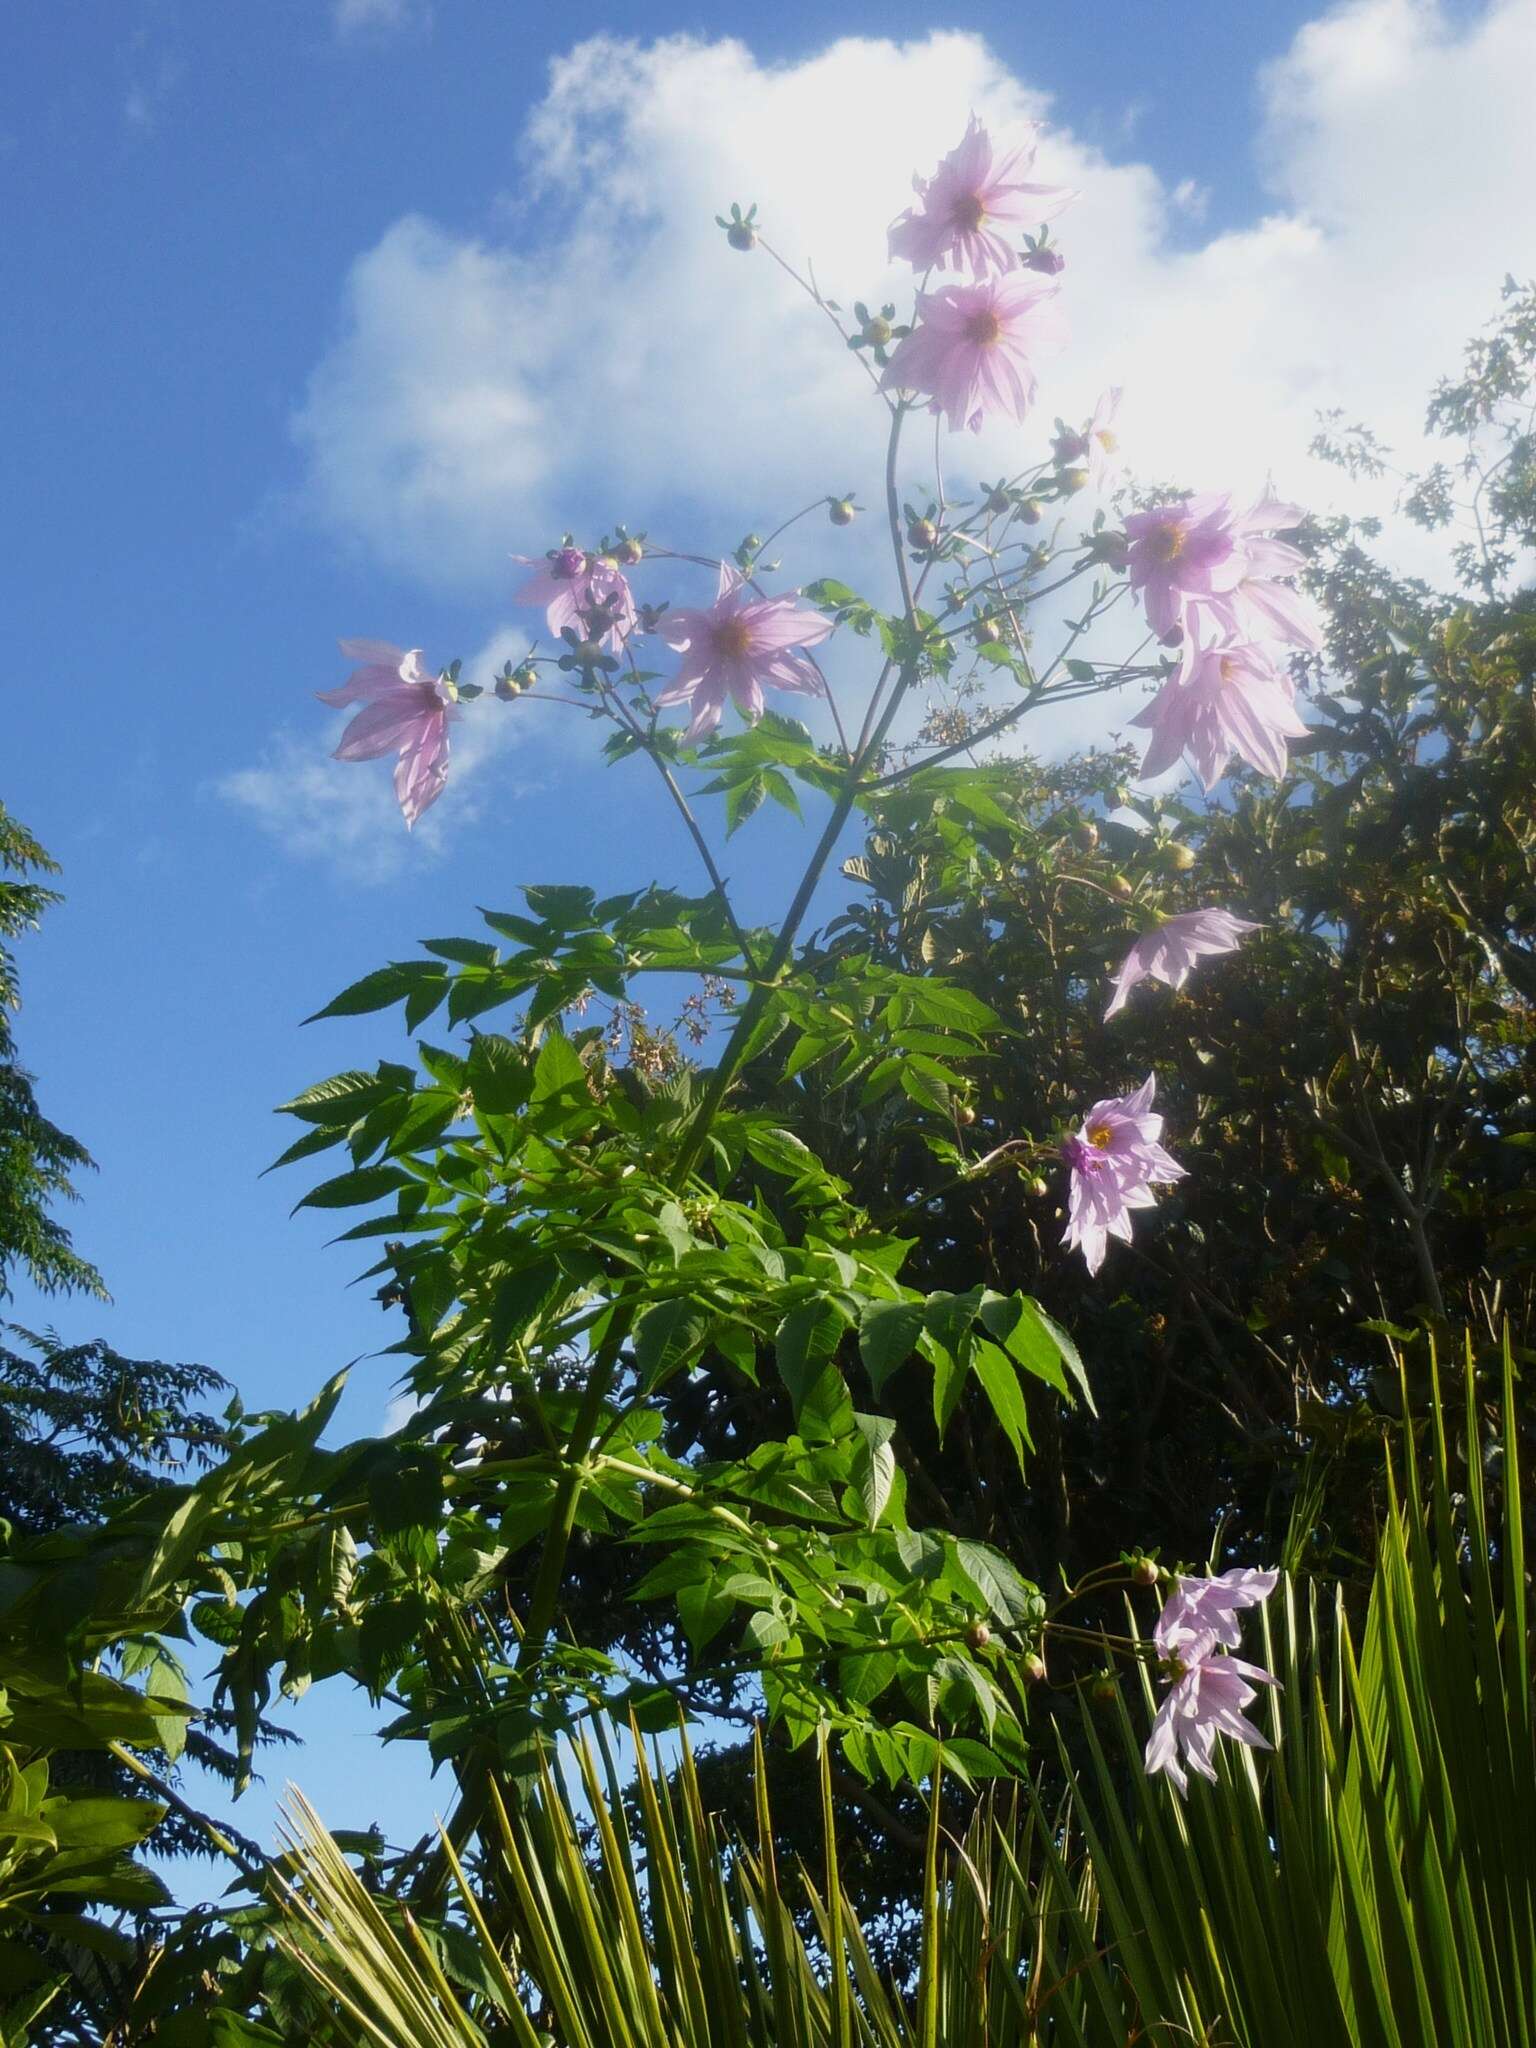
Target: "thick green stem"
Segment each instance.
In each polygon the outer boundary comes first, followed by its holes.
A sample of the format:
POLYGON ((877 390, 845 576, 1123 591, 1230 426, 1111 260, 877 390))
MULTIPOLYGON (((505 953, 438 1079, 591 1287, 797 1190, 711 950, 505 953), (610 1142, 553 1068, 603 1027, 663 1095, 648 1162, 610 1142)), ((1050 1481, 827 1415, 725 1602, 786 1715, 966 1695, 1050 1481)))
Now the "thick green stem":
POLYGON ((633 1314, 631 1310, 616 1310, 604 1342, 593 1358, 587 1385, 563 1454, 563 1465, 516 1662, 519 1672, 531 1667, 542 1653, 557 1616, 567 1555, 583 1487, 589 1474, 588 1458, 633 1314))
MULTIPOLYGON (((892 666, 888 663, 873 693, 869 714, 834 807, 799 883, 759 982, 743 1007, 682 1142, 676 1165, 676 1179, 681 1186, 698 1166, 713 1121, 788 962, 797 935, 831 853, 857 801, 868 762, 877 758, 905 695, 917 673, 913 658, 897 670, 895 684, 877 720, 874 713, 892 666)), ((895 408, 887 450, 886 477, 887 508, 907 622, 913 624, 914 603, 902 547, 896 464, 904 410, 895 408)))

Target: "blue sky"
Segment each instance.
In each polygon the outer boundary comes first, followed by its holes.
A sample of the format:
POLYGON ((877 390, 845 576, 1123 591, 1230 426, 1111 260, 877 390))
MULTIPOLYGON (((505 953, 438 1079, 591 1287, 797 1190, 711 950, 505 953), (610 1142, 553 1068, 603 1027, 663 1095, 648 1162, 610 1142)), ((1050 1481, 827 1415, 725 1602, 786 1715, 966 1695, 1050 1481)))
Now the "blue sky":
MULTIPOLYGON (((469 658, 527 632, 503 558, 622 516, 710 547, 869 471, 857 391, 823 349, 765 269, 726 254, 707 216, 730 198, 753 199, 851 295, 883 276, 880 228, 976 104, 992 118, 1048 114, 1047 156, 1084 195, 1061 226, 1081 343, 1045 413, 1124 380, 1138 468, 1223 486, 1263 479, 1338 494, 1302 460, 1314 407, 1342 401, 1411 438, 1424 387, 1532 250, 1530 127, 1512 97, 1536 47, 1532 0, 1221 4, 883 5, 600 9, 491 0, 270 0, 241 7, 168 0, 13 0, 0 27, 0 290, 7 313, 0 408, 10 479, 0 510, 10 644, 0 795, 64 863, 67 900, 25 950, 21 1042, 48 1108, 101 1162, 72 1223, 114 1290, 114 1306, 15 1299, 17 1320, 218 1367, 256 1404, 293 1404, 383 1336, 378 1312, 317 1219, 287 1216, 302 1183, 257 1175, 286 1139, 270 1107, 323 1073, 399 1051, 391 1022, 296 1027, 339 986, 423 937, 470 929, 476 902, 508 907, 523 880, 691 881, 686 849, 637 783, 596 773, 572 734, 484 729, 428 830, 408 844, 390 812, 383 771, 326 764, 334 723, 309 693, 341 681, 337 634, 374 634, 469 658)), ((315 1747, 292 1766, 339 1820, 410 1821, 422 1804, 405 1758, 380 1788, 348 1705, 296 1717, 315 1747)), ((772 916, 785 833, 755 824, 732 849, 754 915, 772 916)), ((823 527, 787 571, 874 574, 863 528, 840 556, 823 527)), ((344 1416, 353 1432, 379 1425, 390 1368, 360 1364, 344 1416)))

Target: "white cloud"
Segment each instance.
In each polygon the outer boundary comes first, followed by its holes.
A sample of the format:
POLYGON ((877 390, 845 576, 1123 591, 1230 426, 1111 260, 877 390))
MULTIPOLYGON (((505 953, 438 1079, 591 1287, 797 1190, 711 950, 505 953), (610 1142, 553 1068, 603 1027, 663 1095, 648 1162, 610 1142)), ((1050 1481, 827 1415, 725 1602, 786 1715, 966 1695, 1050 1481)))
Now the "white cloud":
MULTIPOLYGON (((676 38, 646 47, 599 37, 559 61, 524 139, 525 178, 504 244, 471 240, 417 216, 400 221, 353 266, 342 333, 316 372, 298 421, 318 515, 393 564, 434 583, 500 579, 509 546, 534 550, 579 513, 643 521, 658 489, 693 517, 692 540, 735 539, 741 524, 858 477, 868 494, 877 481, 880 417, 835 339, 767 258, 728 253, 711 217, 731 197, 758 200, 775 243, 846 301, 899 283, 883 260, 884 230, 916 166, 932 164, 974 106, 1000 128, 1047 107, 969 34, 903 45, 850 38, 795 66, 763 67, 740 42, 676 38)), ((1355 0, 1308 27, 1264 77, 1264 158, 1278 204, 1267 218, 1189 249, 1188 227, 1205 197, 1188 179, 1167 187, 1144 163, 1112 161, 1059 126, 1046 134, 1041 169, 1083 193, 1061 225, 1075 346, 1045 379, 1046 411, 1084 409, 1104 383, 1124 383, 1126 448, 1139 471, 1255 488, 1273 467, 1293 489, 1337 495, 1339 480, 1305 464, 1315 408, 1334 401, 1375 418, 1397 442, 1414 436, 1426 388, 1492 304, 1498 280, 1532 253, 1527 198, 1536 176, 1536 131, 1523 106, 1536 55, 1536 7, 1505 0, 1459 31, 1435 0, 1355 0)))
MULTIPOLYGON (((273 735, 256 764, 232 772, 213 782, 211 793, 245 814, 293 857, 322 862, 344 881, 370 885, 384 883, 412 867, 435 863, 443 854, 447 831, 477 821, 488 802, 502 803, 530 793, 539 785, 539 760, 558 750, 570 716, 553 707, 522 702, 511 708, 485 698, 465 706, 451 733, 451 776, 444 795, 410 832, 405 831, 394 795, 390 762, 340 763, 328 756, 347 719, 341 715, 301 736, 286 726, 273 735), (494 792, 487 788, 486 767, 497 764, 494 792), (509 775, 507 757, 522 761, 521 770, 509 775)), ((513 627, 498 633, 463 666, 465 679, 486 686, 506 659, 519 660, 527 650, 528 636, 513 627)))
MULTIPOLYGON (((399 221, 352 266, 339 336, 316 370, 296 422, 316 518, 423 583, 505 592, 508 550, 538 553, 568 524, 665 526, 673 545, 716 550, 817 495, 855 485, 878 506, 883 417, 837 339, 764 253, 730 253, 712 219, 731 199, 759 202, 770 238, 838 299, 879 299, 902 281, 883 259, 887 222, 975 108, 998 130, 1052 110, 973 34, 945 33, 905 45, 850 37, 795 65, 763 66, 740 41, 591 39, 559 61, 522 141, 522 185, 506 202, 504 237, 479 241, 416 215, 399 221)), ((1138 473, 1255 494, 1271 471, 1288 496, 1360 506, 1358 490, 1305 456, 1317 409, 1337 403, 1412 455, 1428 388, 1491 309, 1504 271, 1532 267, 1536 132, 1526 105, 1536 62, 1534 0, 1495 0, 1470 22, 1437 0, 1348 0, 1308 26, 1263 77, 1260 151, 1274 209, 1247 227, 1188 242, 1208 195, 1130 158, 1117 161, 1076 138, 1060 108, 1042 143, 1039 174, 1081 191, 1059 228, 1074 345, 1046 371, 1039 428, 946 440, 951 474, 994 474, 1037 451, 1051 414, 1083 415, 1106 384, 1123 383, 1122 445, 1138 473)), ((796 547, 787 571, 876 575, 877 516, 842 535, 814 523, 815 553, 796 547)), ((911 488, 920 490, 933 442, 920 430, 909 447, 911 488)))
POLYGON ((338 33, 345 35, 363 32, 388 32, 425 27, 430 24, 431 10, 426 0, 334 0, 333 17, 338 33))

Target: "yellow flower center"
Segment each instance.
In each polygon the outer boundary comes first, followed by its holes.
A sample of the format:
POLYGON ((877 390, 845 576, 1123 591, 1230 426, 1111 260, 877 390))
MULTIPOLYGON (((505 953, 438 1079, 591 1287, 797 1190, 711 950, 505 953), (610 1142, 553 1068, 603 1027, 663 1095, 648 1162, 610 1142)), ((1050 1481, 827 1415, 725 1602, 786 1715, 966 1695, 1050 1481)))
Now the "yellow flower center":
POLYGON ((1109 1149, 1113 1141, 1113 1131, 1104 1124, 1089 1126, 1087 1133, 1087 1139, 1090 1145, 1101 1150, 1109 1149))
POLYGON ((986 218, 985 210, 979 197, 974 194, 967 194, 956 202, 952 215, 952 224, 964 232, 976 232, 986 218))
POLYGON ((725 659, 743 659, 750 653, 750 631, 746 623, 738 617, 724 620, 715 629, 715 646, 718 656, 725 659))
POLYGON ((967 322, 964 331, 966 339, 974 345, 988 347, 996 345, 1002 337, 1002 324, 996 313, 989 309, 973 314, 967 322))
POLYGON ((1185 548, 1186 538, 1183 527, 1172 524, 1166 524, 1156 528, 1151 536, 1151 551, 1157 559, 1165 563, 1171 563, 1181 556, 1185 548))
POLYGON ((1237 673, 1237 664, 1231 655, 1225 655, 1220 658, 1219 665, 1219 676, 1222 683, 1227 684, 1233 681, 1237 673))
POLYGON ((1112 431, 1108 429, 1099 429, 1094 436, 1099 445, 1107 454, 1114 454, 1118 448, 1118 436, 1112 431))

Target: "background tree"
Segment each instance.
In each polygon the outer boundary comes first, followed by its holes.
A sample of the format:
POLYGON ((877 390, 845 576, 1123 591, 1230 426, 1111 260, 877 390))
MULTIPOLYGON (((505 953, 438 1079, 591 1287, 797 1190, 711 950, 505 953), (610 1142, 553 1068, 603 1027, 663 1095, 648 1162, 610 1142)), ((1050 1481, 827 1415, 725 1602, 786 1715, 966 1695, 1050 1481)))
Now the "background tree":
POLYGON ((69 1233, 50 1212, 56 1201, 75 1199, 71 1175, 93 1164, 85 1149, 41 1113, 29 1073, 19 1064, 10 1017, 20 1006, 19 974, 9 941, 37 926, 44 910, 58 898, 38 877, 58 872, 44 849, 0 804, 0 1300, 6 1296, 8 1275, 18 1267, 44 1292, 83 1290, 105 1298, 105 1289, 96 1269, 73 1250, 69 1233))

